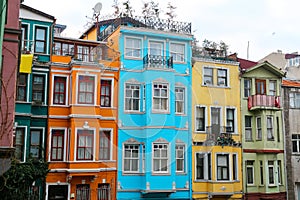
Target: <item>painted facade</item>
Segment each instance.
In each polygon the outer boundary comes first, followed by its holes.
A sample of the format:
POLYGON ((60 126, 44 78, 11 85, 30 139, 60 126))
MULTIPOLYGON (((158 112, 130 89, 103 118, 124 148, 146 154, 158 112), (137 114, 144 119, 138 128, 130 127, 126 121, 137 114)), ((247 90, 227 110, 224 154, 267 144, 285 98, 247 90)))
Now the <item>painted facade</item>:
POLYGON ((300 200, 300 186, 299 182, 300 182, 298 174, 300 174, 299 166, 300 140, 300 127, 299 120, 294 120, 297 119, 300 113, 300 98, 299 100, 300 93, 300 81, 283 80, 282 84, 283 94, 284 123, 285 139, 286 162, 285 163, 286 169, 288 169, 286 172, 286 177, 288 189, 287 194, 287 199, 295 199, 300 200))
POLYGON ((239 68, 238 63, 230 60, 205 57, 194 58, 194 63, 192 71, 192 128, 192 192, 193 199, 242 199, 242 184, 243 182, 241 164, 242 158, 240 116, 240 95, 239 68))
POLYGON ((0 101, 1 105, 0 110, 0 173, 1 176, 10 166, 10 158, 12 157, 14 149, 13 148, 13 144, 14 136, 13 138, 14 124, 14 112, 15 106, 14 102, 16 83, 16 73, 18 68, 19 58, 19 38, 21 33, 19 23, 19 16, 20 0, 2 0, 0 3, 1 12, 0 15, 0 101))
MULTIPOLYGON (((50 58, 53 36, 53 27, 56 19, 52 16, 22 4, 21 5, 19 18, 21 22, 21 28, 22 32, 21 37, 21 60, 19 70, 17 74, 15 110, 15 141, 14 139, 15 154, 16 158, 23 162, 30 156, 37 159, 45 159, 46 138, 48 110, 48 90, 50 58)), ((34 194, 42 198, 42 192, 38 187, 42 188, 43 184, 38 180, 33 187, 34 194)))
POLYGON ((53 54, 51 60, 51 65, 49 85, 49 109, 47 147, 47 159, 50 163, 50 172, 47 177, 46 189, 47 193, 46 199, 52 199, 56 196, 60 196, 64 199, 89 199, 93 200, 108 199, 116 199, 117 149, 118 132, 117 127, 118 88, 119 74, 119 54, 113 51, 104 43, 93 41, 70 39, 59 37, 54 37, 53 54))
POLYGON ((244 65, 247 61, 239 59, 241 70, 241 113, 243 144, 243 172, 245 198, 250 199, 266 198, 277 199, 286 199, 286 173, 284 165, 285 159, 284 144, 283 123, 282 118, 281 83, 284 73, 274 66, 267 62, 250 65, 244 65))

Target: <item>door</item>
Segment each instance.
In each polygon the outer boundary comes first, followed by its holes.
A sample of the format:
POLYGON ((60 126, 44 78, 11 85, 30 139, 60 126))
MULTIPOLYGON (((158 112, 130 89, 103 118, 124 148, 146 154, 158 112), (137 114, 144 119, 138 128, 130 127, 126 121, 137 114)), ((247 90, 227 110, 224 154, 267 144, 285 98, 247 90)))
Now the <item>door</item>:
POLYGON ((256 94, 258 94, 265 95, 266 93, 266 82, 265 80, 257 79, 255 80, 256 90, 256 94))
POLYGON ((220 120, 221 116, 219 115, 221 114, 220 110, 221 110, 220 108, 216 108, 212 107, 211 110, 211 134, 215 136, 218 136, 220 133, 220 122, 221 124, 220 120))
POLYGON ((68 185, 49 185, 48 190, 48 200, 64 200, 68 199, 68 185))

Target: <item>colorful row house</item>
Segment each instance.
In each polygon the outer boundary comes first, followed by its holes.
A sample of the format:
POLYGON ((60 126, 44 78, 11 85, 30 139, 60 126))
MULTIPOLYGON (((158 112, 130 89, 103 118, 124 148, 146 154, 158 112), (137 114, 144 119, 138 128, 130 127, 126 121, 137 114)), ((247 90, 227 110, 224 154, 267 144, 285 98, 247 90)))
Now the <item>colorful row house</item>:
POLYGON ((14 102, 16 83, 16 73, 18 69, 19 59, 19 52, 20 46, 19 37, 21 33, 20 28, 19 22, 19 18, 20 0, 1 0, 0 5, 1 10, 0 15, 0 102, 1 106, 0 107, 0 176, 9 169, 11 164, 11 157, 13 157, 14 148, 13 147, 13 138, 14 112, 15 106, 14 102))
POLYGON ((259 198, 270 199, 286 199, 286 179, 284 143, 285 139, 283 132, 283 119, 282 102, 281 98, 282 94, 281 88, 282 80, 284 76, 284 72, 267 62, 259 63, 250 62, 242 59, 237 59, 240 63, 241 73, 241 114, 243 142, 243 170, 244 190, 245 198, 254 200, 259 198))
MULTIPOLYGON (((48 86, 50 63, 50 59, 53 36, 53 29, 55 21, 54 17, 25 5, 21 4, 20 11, 21 31, 22 29, 21 40, 21 60, 19 70, 17 74, 16 99, 15 106, 15 135, 14 139, 15 155, 21 162, 25 162, 28 157, 39 159, 44 159, 45 155, 48 111, 48 86)), ((38 180, 33 187, 34 194, 40 198, 42 198, 42 188, 43 184, 38 180)))
POLYGON ((192 130, 192 178, 192 195, 193 199, 242 199, 243 180, 241 164, 242 162, 242 150, 241 146, 242 140, 240 121, 240 100, 239 63, 228 59, 207 57, 193 58, 194 62, 192 72, 192 130))
POLYGON ((51 60, 51 66, 49 82, 49 108, 47 136, 47 153, 46 158, 49 163, 50 172, 47 177, 46 184, 46 199, 57 199, 57 197, 64 199, 92 200, 115 199, 115 195, 117 167, 117 142, 118 138, 117 123, 119 68, 119 54, 113 51, 102 42, 91 41, 76 39, 70 39, 59 37, 54 37, 53 54, 51 60))

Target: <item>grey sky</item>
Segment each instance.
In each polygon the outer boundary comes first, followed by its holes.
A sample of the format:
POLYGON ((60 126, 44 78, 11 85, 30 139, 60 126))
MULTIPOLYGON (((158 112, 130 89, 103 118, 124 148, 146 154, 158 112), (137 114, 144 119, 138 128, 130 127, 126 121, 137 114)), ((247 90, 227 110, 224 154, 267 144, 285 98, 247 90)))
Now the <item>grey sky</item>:
MULTIPOLYGON (((192 22, 192 27, 193 33, 200 43, 205 39, 211 40, 217 42, 223 41, 229 45, 229 49, 232 53, 237 52, 240 58, 247 58, 247 45, 249 40, 249 59, 256 61, 270 53, 281 49, 285 53, 289 53, 298 51, 300 44, 300 27, 298 21, 300 17, 300 1, 296 0, 172 0, 172 5, 177 7, 175 11, 177 15, 175 20, 179 21, 192 22)), ((24 4, 52 15, 57 18, 57 23, 67 25, 64 36, 73 37, 77 37, 87 28, 86 24, 92 21, 85 16, 92 17, 93 13, 92 9, 97 2, 102 2, 102 8, 101 15, 111 14, 113 11, 112 5, 114 0, 25 0, 24 4)), ((132 6, 136 15, 140 15, 141 11, 142 3, 146 1, 138 0, 130 0, 132 6)), ((159 6, 163 11, 160 17, 165 18, 164 14, 167 9, 167 3, 171 0, 157 0, 159 6)), ((119 0, 120 5, 124 0, 119 0)))

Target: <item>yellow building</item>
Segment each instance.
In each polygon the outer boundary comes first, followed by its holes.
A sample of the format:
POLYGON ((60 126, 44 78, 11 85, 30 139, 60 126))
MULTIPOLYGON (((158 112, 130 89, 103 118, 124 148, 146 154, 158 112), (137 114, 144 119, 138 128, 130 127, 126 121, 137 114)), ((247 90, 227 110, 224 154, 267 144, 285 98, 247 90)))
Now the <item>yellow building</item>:
POLYGON ((242 199, 242 158, 240 116, 240 96, 239 63, 221 58, 194 58, 195 62, 192 69, 193 109, 193 125, 192 129, 193 135, 192 158, 192 185, 193 199, 242 199))

